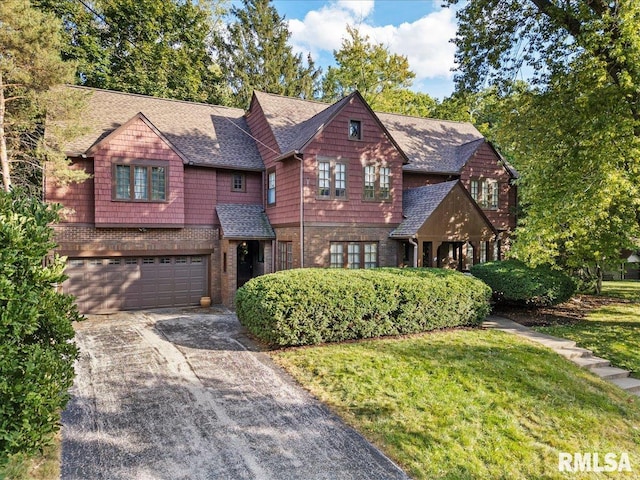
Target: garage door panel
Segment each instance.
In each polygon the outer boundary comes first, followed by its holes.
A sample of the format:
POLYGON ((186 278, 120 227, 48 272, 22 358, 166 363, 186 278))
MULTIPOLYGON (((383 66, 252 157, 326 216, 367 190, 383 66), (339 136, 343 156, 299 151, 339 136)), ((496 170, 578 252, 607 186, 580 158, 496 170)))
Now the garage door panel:
POLYGON ((207 291, 207 266, 203 256, 192 257, 186 256, 172 257, 107 258, 99 259, 69 259, 66 271, 68 278, 63 285, 64 291, 74 295, 80 309, 84 313, 113 311, 118 310, 197 305, 200 299, 207 291))

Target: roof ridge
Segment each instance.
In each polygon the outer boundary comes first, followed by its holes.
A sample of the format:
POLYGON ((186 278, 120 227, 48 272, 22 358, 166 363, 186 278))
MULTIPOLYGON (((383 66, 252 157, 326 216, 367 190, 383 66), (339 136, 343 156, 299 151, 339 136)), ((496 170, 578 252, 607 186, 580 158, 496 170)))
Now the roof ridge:
POLYGON ((470 125, 474 127, 477 131, 477 127, 471 122, 467 121, 456 120, 440 119, 432 117, 425 117, 416 115, 412 115, 402 114, 393 112, 377 111, 373 111, 377 114, 380 114, 397 116, 407 118, 412 118, 424 120, 429 120, 437 122, 441 122, 457 124, 470 125))
POLYGON ((340 101, 347 96, 343 97, 335 102, 330 103, 320 100, 305 99, 297 97, 293 97, 285 95, 266 92, 259 90, 254 90, 254 93, 274 97, 280 98, 284 98, 290 100, 294 100, 303 102, 310 103, 325 105, 330 106, 340 101))
POLYGON ((184 100, 167 98, 129 92, 125 92, 101 88, 84 86, 82 85, 66 85, 67 88, 71 88, 96 92, 104 92, 112 94, 116 94, 161 101, 173 103, 177 103, 210 107, 221 108, 235 111, 245 113, 245 110, 239 108, 209 103, 184 100))

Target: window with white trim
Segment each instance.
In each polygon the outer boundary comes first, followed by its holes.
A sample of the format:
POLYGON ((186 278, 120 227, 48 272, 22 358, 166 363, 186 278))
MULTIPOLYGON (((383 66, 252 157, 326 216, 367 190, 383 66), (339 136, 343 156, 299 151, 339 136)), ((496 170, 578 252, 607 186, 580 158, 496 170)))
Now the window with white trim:
POLYGON ((470 192, 472 197, 481 208, 494 210, 498 209, 499 201, 499 185, 496 179, 472 179, 470 183, 470 192))
POLYGON ((351 140, 361 140, 362 138, 362 122, 359 120, 350 120, 349 123, 349 133, 348 138, 351 140))
POLYGON ((275 170, 268 173, 267 188, 267 204, 270 205, 275 204, 276 200, 276 174, 275 170))
POLYGON ((385 166, 365 165, 363 172, 364 179, 363 190, 363 198, 366 200, 389 200, 391 197, 391 169, 385 166))
POLYGON ((347 194, 347 164, 331 160, 323 159, 318 161, 318 168, 317 166, 318 178, 317 183, 318 187, 317 196, 322 199, 339 199, 346 198, 347 194))

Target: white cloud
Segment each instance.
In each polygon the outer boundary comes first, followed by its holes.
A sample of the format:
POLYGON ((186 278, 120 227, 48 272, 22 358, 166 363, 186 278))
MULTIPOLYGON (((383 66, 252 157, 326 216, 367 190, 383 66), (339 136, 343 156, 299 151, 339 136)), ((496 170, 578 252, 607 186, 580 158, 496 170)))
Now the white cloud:
POLYGON ((362 33, 369 36, 372 42, 382 43, 389 48, 390 52, 407 56, 410 67, 416 74, 416 83, 428 78, 450 78, 452 74, 451 70, 454 65, 455 46, 449 41, 455 36, 456 30, 455 16, 453 10, 444 8, 433 12, 411 23, 406 22, 396 26, 392 25, 374 26, 369 20, 374 8, 374 1, 342 0, 335 2, 331 2, 317 10, 308 11, 303 20, 295 19, 289 20, 289 28, 292 34, 291 41, 296 52, 311 53, 316 60, 322 52, 330 55, 332 51, 340 48, 342 39, 346 36, 346 25, 357 25, 362 33))

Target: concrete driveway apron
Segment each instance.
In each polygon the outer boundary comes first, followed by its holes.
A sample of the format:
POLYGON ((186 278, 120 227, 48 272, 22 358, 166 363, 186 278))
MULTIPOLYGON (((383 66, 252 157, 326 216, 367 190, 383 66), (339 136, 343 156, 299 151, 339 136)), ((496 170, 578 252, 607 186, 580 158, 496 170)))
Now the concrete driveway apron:
POLYGON ((399 479, 407 477, 400 469, 293 381, 263 353, 257 351, 243 335, 235 315, 223 310, 213 313, 185 309, 122 313, 105 316, 94 316, 76 325, 77 340, 81 353, 71 399, 63 415, 62 479, 399 479))

